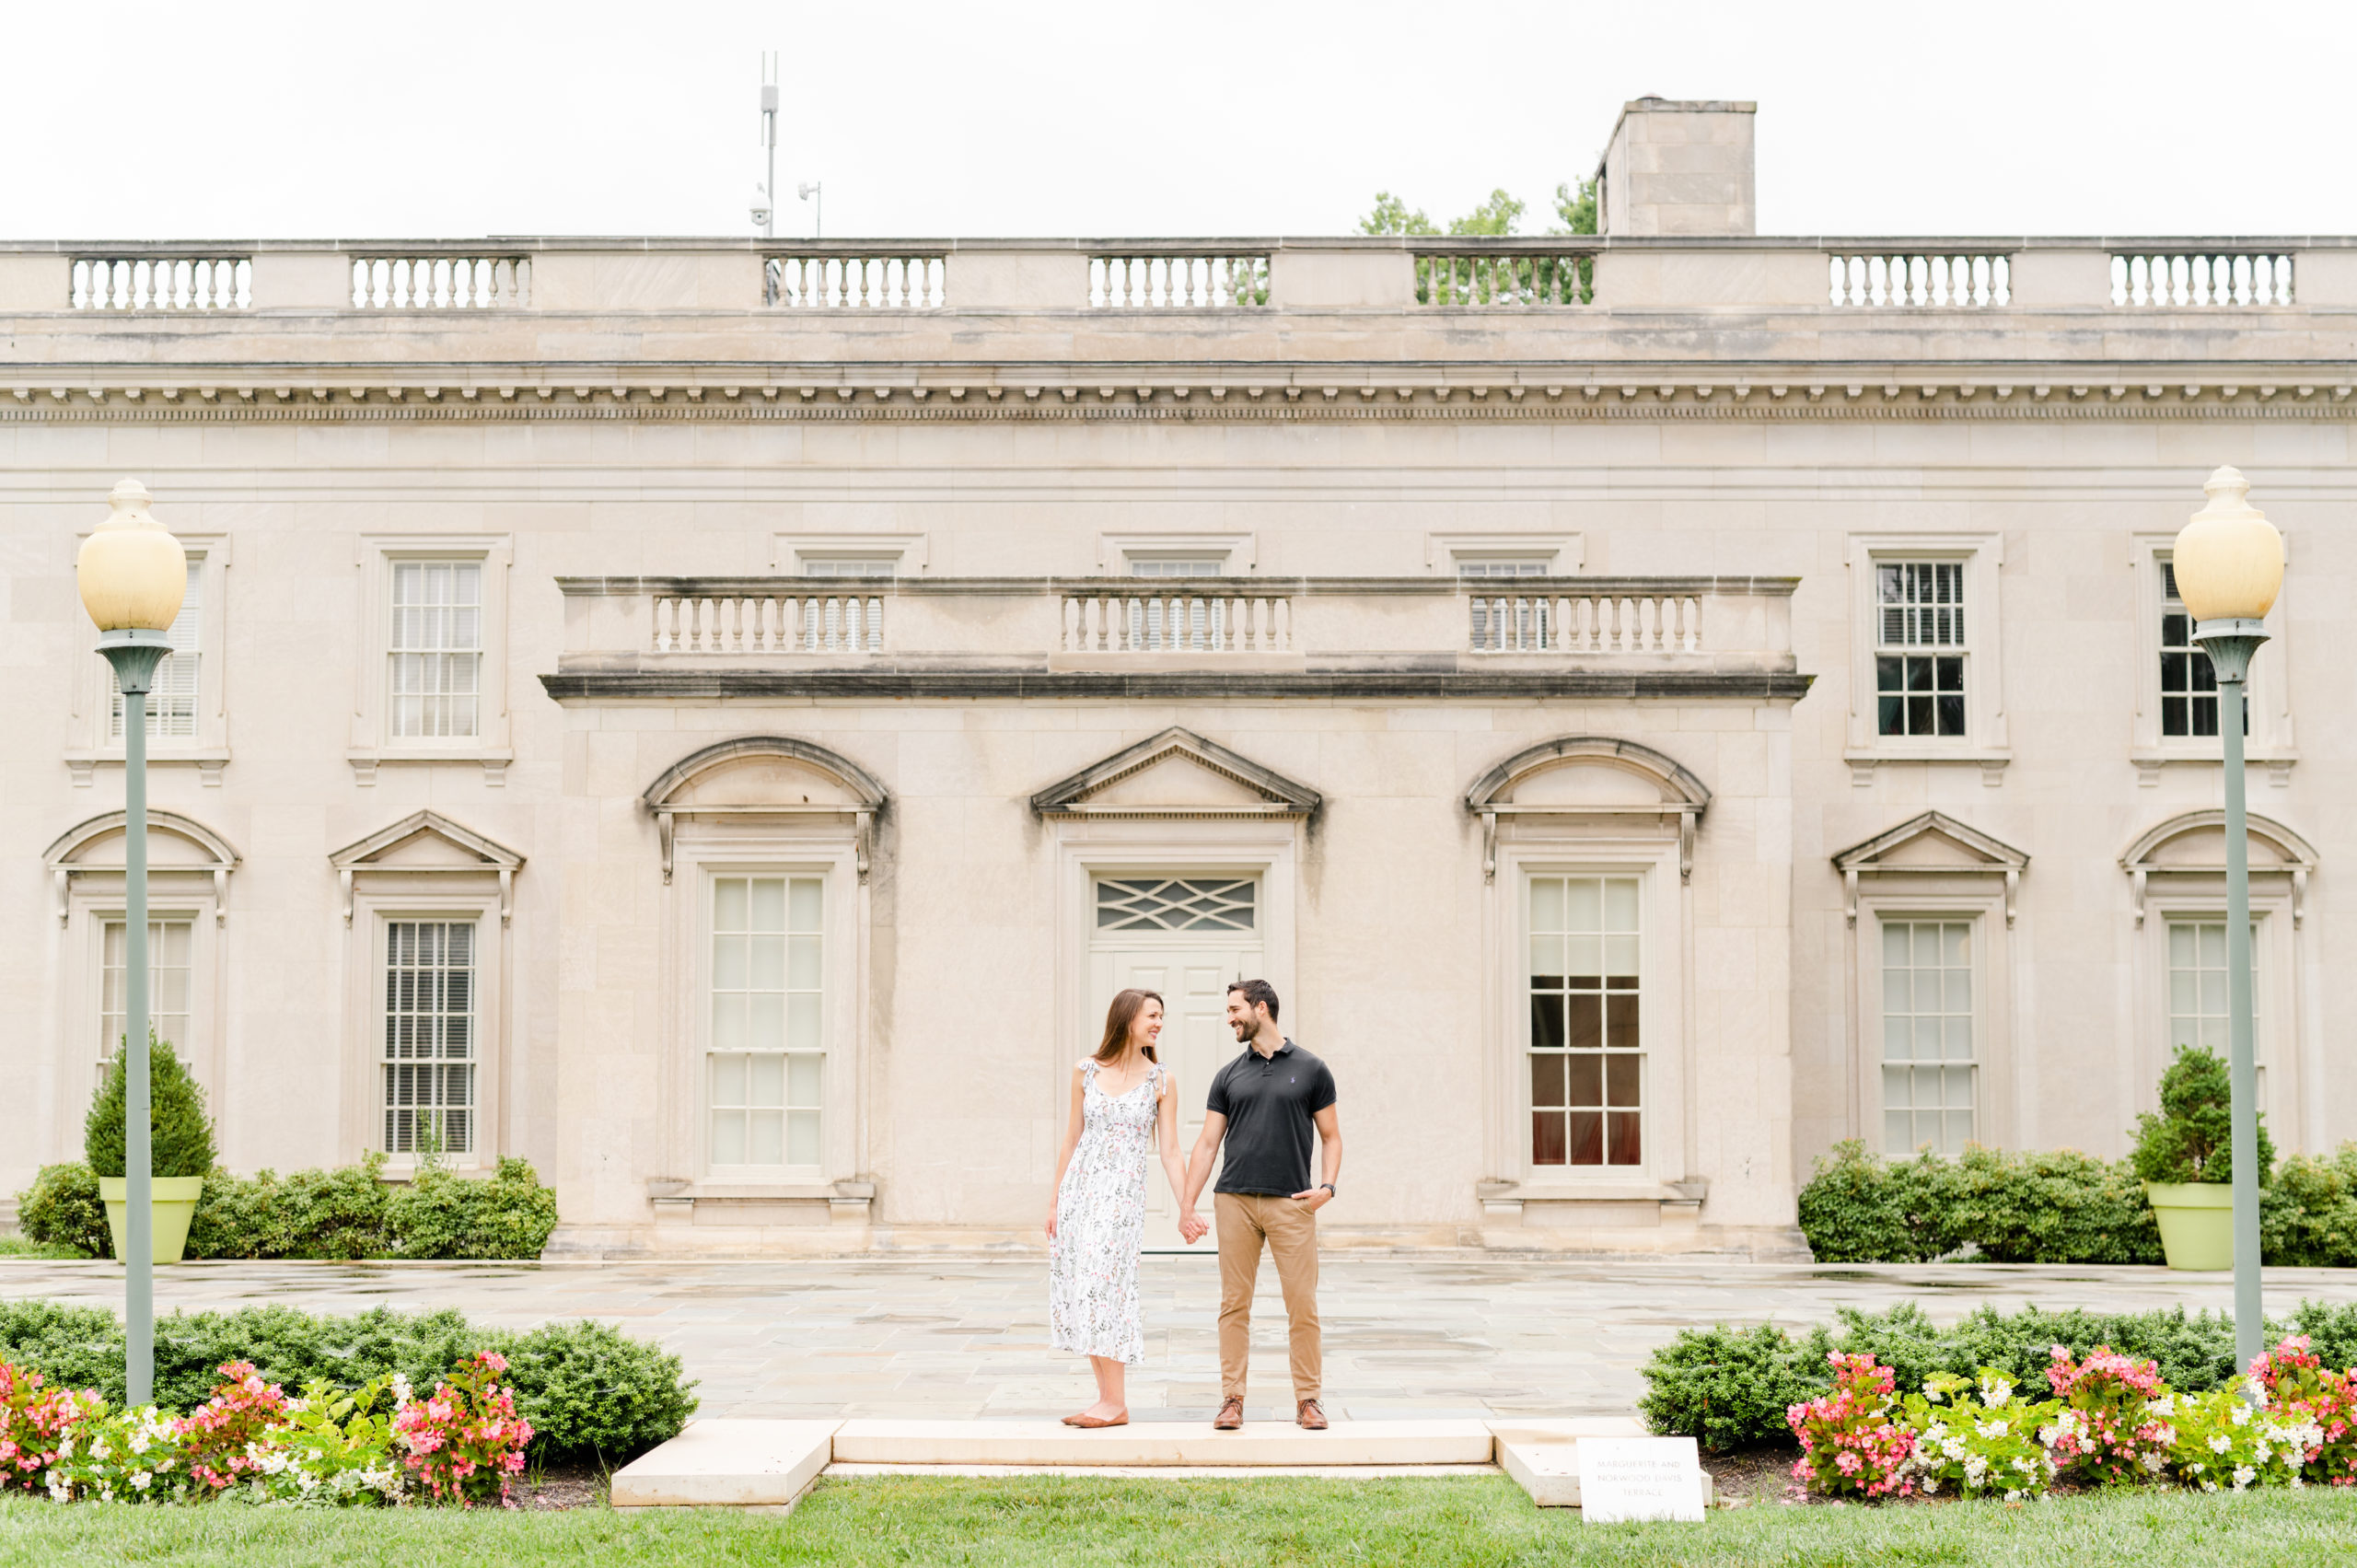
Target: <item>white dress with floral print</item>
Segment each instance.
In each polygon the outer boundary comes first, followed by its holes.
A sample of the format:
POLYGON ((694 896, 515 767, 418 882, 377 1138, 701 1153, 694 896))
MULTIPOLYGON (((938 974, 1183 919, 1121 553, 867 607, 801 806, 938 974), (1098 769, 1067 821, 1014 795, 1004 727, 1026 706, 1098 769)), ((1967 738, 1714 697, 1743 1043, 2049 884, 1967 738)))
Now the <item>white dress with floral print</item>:
POLYGON ((1084 1129, 1058 1193, 1056 1234, 1051 1249, 1051 1325, 1053 1348, 1135 1364, 1144 1361, 1142 1320, 1137 1288, 1137 1267, 1145 1214, 1146 1186, 1164 1077, 1158 1066, 1120 1097, 1108 1096, 1097 1086, 1097 1064, 1092 1060, 1083 1067, 1084 1129))

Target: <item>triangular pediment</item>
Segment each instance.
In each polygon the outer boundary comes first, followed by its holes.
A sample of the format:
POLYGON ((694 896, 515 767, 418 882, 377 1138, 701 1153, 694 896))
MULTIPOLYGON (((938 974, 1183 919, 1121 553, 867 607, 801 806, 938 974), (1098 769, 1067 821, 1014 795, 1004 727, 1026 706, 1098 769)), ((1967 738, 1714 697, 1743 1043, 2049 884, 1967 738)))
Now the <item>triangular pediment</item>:
POLYGON ((2021 871, 2029 862, 2027 854, 1936 811, 1927 811, 1874 838, 1850 847, 1832 857, 1836 867, 1843 872, 1998 873, 2021 871))
POLYGON ((1105 759, 1031 796, 1033 809, 1046 817, 1275 818, 1309 816, 1322 804, 1318 792, 1187 729, 1175 726, 1105 759))
POLYGON ((422 810, 332 854, 330 861, 338 870, 429 872, 515 870, 524 863, 523 855, 430 810, 422 810))

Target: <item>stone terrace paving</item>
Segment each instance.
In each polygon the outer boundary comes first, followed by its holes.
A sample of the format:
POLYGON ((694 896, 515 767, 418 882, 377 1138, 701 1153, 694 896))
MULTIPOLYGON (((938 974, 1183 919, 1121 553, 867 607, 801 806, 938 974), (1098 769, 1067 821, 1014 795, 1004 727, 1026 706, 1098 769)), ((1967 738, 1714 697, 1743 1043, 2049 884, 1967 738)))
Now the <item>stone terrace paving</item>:
MULTIPOLYGON (((1091 1397, 1084 1362, 1048 1349, 1044 1258, 945 1257, 507 1264, 190 1263, 157 1270, 158 1311, 278 1302, 319 1311, 456 1307, 478 1323, 525 1328, 556 1318, 598 1318, 662 1342, 700 1382, 704 1416, 782 1418, 1060 1416, 1091 1397)), ((2162 1269, 1983 1265, 1839 1267, 1736 1262, 1562 1260, 1432 1254, 1328 1257, 1321 1283, 1329 1411, 1341 1418, 1629 1414, 1643 1388, 1636 1367, 1680 1328, 1695 1324, 1830 1321, 1838 1305, 1875 1310, 1913 1299, 1944 1322, 1983 1304, 2114 1310, 2231 1308, 2231 1276, 2173 1274, 2162 1269)), ((1215 1268, 1210 1257, 1148 1256, 1141 1270, 1149 1358, 1129 1378, 1133 1420, 1206 1420, 1216 1403, 1215 1268)), ((0 1298, 46 1297, 121 1307, 121 1274, 110 1262, 0 1261, 0 1298)), ((1274 1270, 1264 1268, 1255 1314, 1252 1417, 1291 1415, 1274 1270)), ((2304 1297, 2357 1302, 2357 1271, 2269 1271, 2267 1310, 2281 1315, 2304 1297)))

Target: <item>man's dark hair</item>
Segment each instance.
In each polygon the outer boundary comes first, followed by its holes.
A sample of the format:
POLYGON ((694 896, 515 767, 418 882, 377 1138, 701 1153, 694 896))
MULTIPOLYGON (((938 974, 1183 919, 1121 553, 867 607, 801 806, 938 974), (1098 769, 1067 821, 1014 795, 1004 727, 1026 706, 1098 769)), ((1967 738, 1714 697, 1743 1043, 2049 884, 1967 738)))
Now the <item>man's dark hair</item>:
POLYGON ((1270 983, 1261 979, 1239 980, 1231 982, 1226 989, 1231 993, 1241 993, 1248 1005, 1264 1005, 1272 1023, 1278 1019, 1280 1012, 1280 1000, 1277 993, 1270 983))

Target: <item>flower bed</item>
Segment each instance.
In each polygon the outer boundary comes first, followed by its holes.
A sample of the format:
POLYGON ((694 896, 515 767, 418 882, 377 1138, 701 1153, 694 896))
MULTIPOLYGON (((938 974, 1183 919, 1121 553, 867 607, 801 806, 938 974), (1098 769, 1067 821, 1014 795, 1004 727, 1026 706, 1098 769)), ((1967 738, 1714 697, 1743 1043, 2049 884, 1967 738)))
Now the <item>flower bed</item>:
POLYGON ((0 1363, 0 1493, 14 1488, 58 1502, 204 1502, 227 1496, 256 1503, 354 1505, 423 1501, 512 1504, 512 1480, 522 1468, 534 1428, 515 1415, 511 1395, 496 1380, 508 1365, 498 1352, 476 1353, 423 1399, 397 1374, 348 1393, 318 1380, 291 1399, 247 1361, 224 1362, 210 1399, 183 1418, 151 1407, 113 1411, 96 1393, 47 1388, 41 1374, 0 1363), (374 1407, 390 1390, 393 1405, 389 1419, 377 1419, 374 1407))
POLYGON ((2043 1496, 2058 1480, 2091 1486, 2177 1482, 2206 1492, 2311 1482, 2352 1485, 2346 1421, 2357 1374, 2324 1369, 2306 1338, 2293 1335, 2253 1362, 2246 1377, 2205 1393, 2178 1393, 2162 1381, 2155 1363, 2100 1347, 2080 1359, 2061 1344, 2050 1347, 2047 1376, 2054 1399, 2034 1403, 2017 1400, 2011 1383, 1992 1370, 1972 1385, 1946 1376, 1927 1381, 1921 1397, 1897 1398, 1893 1370, 1864 1353, 1828 1353, 1834 1383, 1828 1394, 1790 1406, 1785 1419, 1804 1451, 1793 1477, 1816 1493, 1869 1498, 2001 1493, 2008 1502, 2043 1496))
MULTIPOLYGON (((248 1365, 255 1376, 303 1401, 301 1411, 242 1412, 240 1420, 288 1413, 296 1430, 285 1446, 327 1453, 377 1440, 356 1422, 377 1423, 389 1434, 411 1388, 433 1390, 449 1382, 475 1424, 512 1420, 530 1432, 521 1442, 531 1461, 617 1465, 679 1434, 698 1403, 677 1357, 596 1321, 553 1322, 526 1332, 476 1329, 456 1311, 406 1315, 381 1308, 351 1317, 315 1316, 280 1306, 222 1313, 171 1313, 157 1320, 155 1402, 168 1412, 217 1411, 226 1364, 248 1365), (486 1354, 500 1359, 499 1400, 454 1376, 452 1369, 478 1365, 486 1354), (351 1405, 329 1428, 313 1418, 343 1400, 351 1405)), ((119 1411, 124 1400, 122 1330, 109 1311, 44 1302, 0 1302, 0 1358, 15 1389, 41 1388, 25 1408, 54 1412, 59 1399, 87 1400, 119 1411)), ((338 1475, 367 1466, 340 1461, 321 1476, 338 1475)))
MULTIPOLYGON (((1935 1377, 1975 1386, 1991 1374, 2011 1389, 2047 1386, 2056 1343, 2081 1359, 2102 1348, 2154 1364, 2161 1379, 2181 1394, 2207 1392, 2235 1382, 2233 1323, 2221 1315, 2172 1309, 2130 1315, 2026 1308, 2009 1315, 1983 1306, 1949 1328, 1937 1326, 1916 1306, 1907 1303, 1879 1314, 1840 1309, 1838 1327, 1789 1330, 1772 1325, 1739 1330, 1722 1325, 1682 1331, 1642 1368, 1648 1388, 1640 1408, 1655 1431, 1693 1435, 1710 1452, 1789 1443, 1788 1409, 1827 1394, 1833 1385, 1831 1353, 1863 1354, 1892 1369, 1896 1391, 1924 1389, 1935 1377)), ((2270 1324, 2269 1339, 2305 1335, 2324 1365, 2357 1366, 2357 1307, 2303 1301, 2288 1321, 2270 1324)), ((2357 1417, 2343 1407, 2319 1404, 2327 1418, 2347 1423, 2357 1417)))

